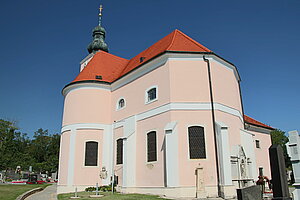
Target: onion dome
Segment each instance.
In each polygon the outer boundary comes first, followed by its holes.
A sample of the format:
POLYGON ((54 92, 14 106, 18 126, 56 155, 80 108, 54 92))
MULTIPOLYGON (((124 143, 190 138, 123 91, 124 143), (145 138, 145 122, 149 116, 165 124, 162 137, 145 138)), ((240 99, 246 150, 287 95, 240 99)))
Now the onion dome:
POLYGON ((108 47, 104 40, 105 40, 105 36, 106 32, 104 28, 101 26, 102 10, 102 5, 100 5, 99 11, 100 9, 99 16, 99 25, 94 28, 92 36, 93 36, 93 41, 89 44, 87 49, 89 53, 94 53, 100 50, 107 52, 108 52, 108 47))

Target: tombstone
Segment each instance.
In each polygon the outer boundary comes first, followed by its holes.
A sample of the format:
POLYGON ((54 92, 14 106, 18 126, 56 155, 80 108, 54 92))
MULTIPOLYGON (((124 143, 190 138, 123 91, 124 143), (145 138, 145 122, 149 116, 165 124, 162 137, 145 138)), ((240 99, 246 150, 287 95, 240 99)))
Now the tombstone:
POLYGON ((273 200, 292 200, 290 197, 288 186, 286 173, 286 169, 284 159, 283 151, 280 145, 274 144, 269 148, 270 163, 272 179, 273 189, 273 200))
POLYGON ((241 189, 237 189, 237 199, 240 200, 258 200, 262 199, 262 195, 261 191, 260 186, 256 185, 252 185, 254 186, 246 187, 241 189))
POLYGON ((295 183, 293 185, 295 188, 294 192, 293 190, 293 195, 294 199, 300 199, 300 139, 299 135, 297 131, 290 131, 289 134, 289 142, 285 145, 287 145, 287 151, 292 163, 294 179, 295 179, 295 183))

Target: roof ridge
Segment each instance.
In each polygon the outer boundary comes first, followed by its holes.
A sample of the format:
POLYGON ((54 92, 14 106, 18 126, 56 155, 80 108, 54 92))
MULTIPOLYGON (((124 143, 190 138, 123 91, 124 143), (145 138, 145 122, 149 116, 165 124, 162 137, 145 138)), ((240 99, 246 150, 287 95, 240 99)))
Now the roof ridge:
MULTIPOLYGON (((94 55, 101 53, 109 55, 114 57, 117 58, 129 61, 128 59, 120 57, 121 56, 117 56, 113 54, 103 51, 99 50, 101 51, 96 52, 96 54, 94 55)), ((94 59, 94 56, 93 57, 94 59)))
POLYGON ((171 42, 166 49, 168 50, 173 44, 174 42, 176 33, 180 30, 176 29, 171 33, 173 33, 172 40, 171 42))
POLYGON ((186 34, 181 31, 176 29, 181 35, 185 37, 198 46, 202 48, 207 51, 212 52, 212 51, 203 45, 196 41, 190 37, 186 35, 186 34))

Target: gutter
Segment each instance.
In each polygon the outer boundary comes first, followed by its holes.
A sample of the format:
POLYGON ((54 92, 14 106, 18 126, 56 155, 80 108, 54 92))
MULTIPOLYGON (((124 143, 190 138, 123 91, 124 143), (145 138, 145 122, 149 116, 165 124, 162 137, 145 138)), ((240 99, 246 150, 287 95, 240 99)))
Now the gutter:
POLYGON ((216 129, 215 124, 216 126, 215 115, 214 108, 213 93, 212 89, 211 72, 210 63, 208 59, 204 57, 206 56, 204 54, 203 56, 203 61, 207 63, 208 73, 209 82, 210 96, 211 105, 212 115, 213 130, 214 138, 214 145, 215 155, 216 163, 217 181, 218 195, 220 198, 221 194, 220 181, 219 162, 218 157, 217 140, 216 129))

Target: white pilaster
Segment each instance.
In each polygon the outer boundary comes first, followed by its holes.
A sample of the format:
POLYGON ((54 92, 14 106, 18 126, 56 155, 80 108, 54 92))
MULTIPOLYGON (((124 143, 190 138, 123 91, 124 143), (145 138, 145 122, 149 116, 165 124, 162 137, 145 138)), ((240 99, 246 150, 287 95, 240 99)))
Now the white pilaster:
POLYGON ((217 141, 218 151, 219 162, 220 178, 221 185, 227 186, 232 185, 233 185, 232 180, 231 167, 230 158, 230 154, 228 134, 228 127, 224 124, 220 122, 216 122, 217 141))
POLYGON ((75 152, 76 136, 76 130, 72 129, 71 128, 70 139, 69 153, 68 168, 67 185, 70 186, 74 185, 73 184, 74 176, 74 168, 75 152))
MULTIPOLYGON (((106 125, 104 128, 103 134, 103 138, 102 157, 102 167, 105 167, 108 173, 108 174, 112 174, 112 161, 113 157, 111 156, 112 154, 112 136, 113 138, 112 129, 112 125, 106 125)), ((111 183, 110 180, 110 176, 106 177, 108 178, 102 180, 102 184, 104 185, 108 185, 111 183)))
POLYGON ((136 116, 133 116, 126 119, 125 118, 124 127, 124 131, 123 150, 123 187, 132 187, 136 185, 136 116))
POLYGON ((166 186, 169 187, 178 187, 179 183, 178 176, 179 178, 178 163, 178 135, 176 126, 177 122, 171 122, 166 125, 165 129, 165 153, 166 159, 165 157, 166 163, 166 186))

